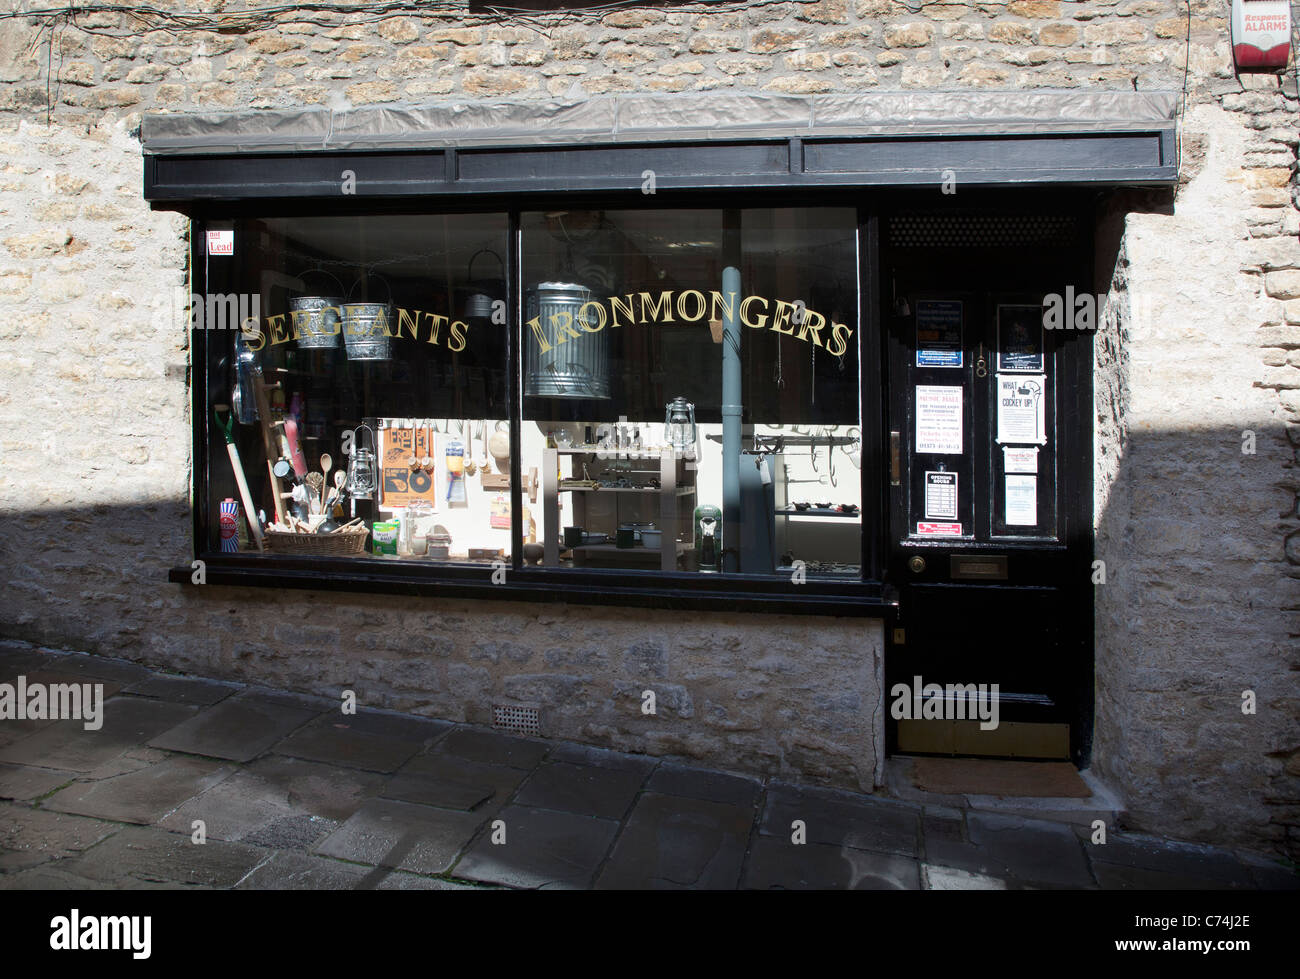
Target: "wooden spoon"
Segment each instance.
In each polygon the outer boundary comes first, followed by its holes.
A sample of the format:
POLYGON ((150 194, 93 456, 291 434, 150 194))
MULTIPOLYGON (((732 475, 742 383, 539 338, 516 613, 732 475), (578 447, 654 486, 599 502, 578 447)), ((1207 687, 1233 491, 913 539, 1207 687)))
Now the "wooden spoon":
MULTIPOLYGON (((323 474, 322 489, 322 502, 326 496, 326 489, 329 484, 329 476, 332 466, 333 461, 331 455, 327 452, 321 454, 320 460, 323 474)), ((322 503, 322 511, 324 511, 324 504, 322 503)))
POLYGON ((432 456, 433 446, 433 441, 430 429, 427 425, 425 430, 426 442, 426 455, 420 460, 422 468, 430 474, 433 474, 435 463, 432 456))

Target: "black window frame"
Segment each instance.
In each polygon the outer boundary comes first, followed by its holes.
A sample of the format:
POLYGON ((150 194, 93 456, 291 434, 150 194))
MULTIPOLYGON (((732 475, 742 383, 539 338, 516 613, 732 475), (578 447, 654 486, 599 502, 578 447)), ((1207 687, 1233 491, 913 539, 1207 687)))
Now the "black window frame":
MULTIPOLYGON (((521 521, 512 521, 510 563, 504 582, 493 584, 491 565, 400 562, 367 556, 306 558, 253 552, 221 553, 200 545, 212 540, 209 508, 197 505, 206 485, 214 428, 208 408, 207 372, 209 332, 189 330, 193 460, 191 493, 194 560, 203 562, 205 584, 497 600, 550 601, 657 608, 876 617, 890 616, 898 603, 883 579, 888 511, 883 432, 885 397, 876 264, 879 253, 879 207, 863 190, 761 191, 679 192, 644 195, 638 192, 567 194, 563 199, 567 208, 618 209, 716 209, 720 207, 850 207, 857 213, 859 404, 862 433, 860 481, 862 558, 858 579, 809 577, 801 584, 774 574, 667 572, 661 570, 552 568, 523 565, 521 521)), ((359 215, 505 213, 508 219, 506 270, 509 327, 508 358, 512 513, 522 513, 520 436, 523 376, 518 339, 522 319, 520 213, 554 207, 558 195, 528 193, 474 197, 328 198, 269 198, 198 202, 185 209, 190 219, 190 288, 195 295, 208 293, 205 243, 208 226, 251 217, 308 217, 322 213, 359 215)), ((169 570, 170 581, 192 583, 194 564, 169 570)))

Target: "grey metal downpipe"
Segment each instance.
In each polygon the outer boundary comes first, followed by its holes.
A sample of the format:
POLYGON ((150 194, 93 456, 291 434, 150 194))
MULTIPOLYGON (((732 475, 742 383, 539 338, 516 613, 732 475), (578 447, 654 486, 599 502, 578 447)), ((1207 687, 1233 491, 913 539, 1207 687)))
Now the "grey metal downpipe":
POLYGON ((725 298, 734 297, 729 316, 724 309, 722 355, 722 404, 721 409, 723 424, 722 460, 723 492, 723 551, 719 560, 719 571, 740 571, 740 547, 741 517, 739 472, 742 428, 742 374, 741 369, 739 311, 741 280, 739 266, 741 259, 741 222, 739 209, 727 209, 723 215, 723 261, 722 290, 725 298), (727 555, 733 555, 735 567, 728 568, 727 555))

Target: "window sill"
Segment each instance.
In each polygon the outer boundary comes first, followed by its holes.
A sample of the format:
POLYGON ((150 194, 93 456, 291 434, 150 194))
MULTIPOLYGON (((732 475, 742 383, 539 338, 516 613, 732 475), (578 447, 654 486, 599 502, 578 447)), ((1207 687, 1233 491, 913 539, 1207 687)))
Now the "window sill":
POLYGON ((201 586, 193 585, 190 565, 169 569, 168 581, 198 587, 256 587, 485 600, 617 606, 659 609, 892 618, 899 604, 892 591, 875 582, 815 579, 797 586, 781 577, 708 574, 616 573, 540 568, 505 569, 505 580, 493 585, 491 564, 422 568, 394 561, 360 558, 310 561, 299 558, 247 555, 203 555, 206 582, 201 586))

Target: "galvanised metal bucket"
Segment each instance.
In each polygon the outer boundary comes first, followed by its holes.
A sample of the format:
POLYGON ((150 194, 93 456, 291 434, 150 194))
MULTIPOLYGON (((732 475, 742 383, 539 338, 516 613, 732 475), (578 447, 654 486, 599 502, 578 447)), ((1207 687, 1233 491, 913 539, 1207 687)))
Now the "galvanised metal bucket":
POLYGON ((289 306, 299 348, 305 349, 328 349, 337 347, 341 323, 340 308, 343 299, 333 297, 302 296, 289 299, 289 306))
POLYGON ((545 282, 528 289, 526 296, 526 320, 537 318, 551 348, 544 352, 529 328, 525 327, 524 338, 528 353, 525 396, 607 399, 611 397, 607 329, 588 333, 578 315, 582 306, 594 300, 592 292, 582 285, 573 283, 545 282), (577 339, 567 335, 564 343, 554 344, 556 326, 566 323, 579 335, 577 339))
POLYGON ((378 361, 390 359, 391 338, 386 333, 390 317, 390 305, 385 303, 344 303, 342 307, 342 331, 348 359, 359 361, 378 361))

